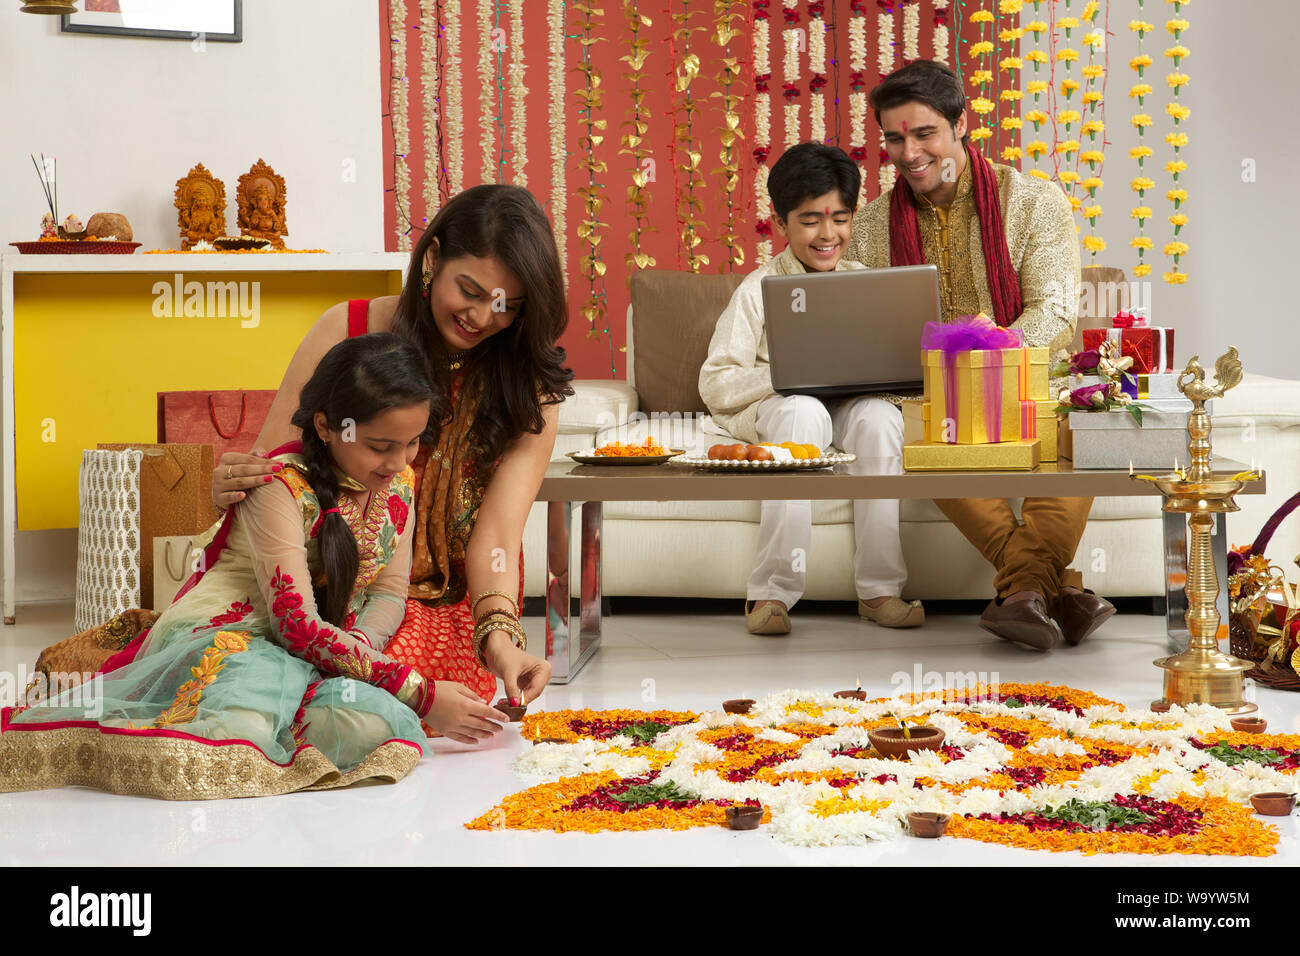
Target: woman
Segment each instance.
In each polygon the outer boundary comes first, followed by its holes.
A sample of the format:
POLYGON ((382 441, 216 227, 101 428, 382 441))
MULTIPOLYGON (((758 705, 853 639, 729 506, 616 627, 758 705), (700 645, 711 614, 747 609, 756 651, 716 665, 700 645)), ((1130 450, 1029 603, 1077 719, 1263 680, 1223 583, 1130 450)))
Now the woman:
POLYGON ((224 454, 213 475, 213 504, 229 506, 271 474, 271 465, 258 451, 298 437, 289 416, 297 393, 323 353, 341 339, 365 332, 391 331, 417 347, 427 359, 435 384, 451 395, 453 408, 436 445, 422 447, 416 462, 418 517, 405 621, 387 650, 394 659, 413 665, 429 680, 459 680, 488 702, 500 676, 509 696, 537 697, 550 679, 550 663, 518 648, 511 638, 522 597, 521 545, 524 526, 553 450, 560 401, 572 392, 562 350, 555 345, 568 322, 559 257, 548 221, 534 198, 523 188, 484 184, 457 195, 441 209, 413 250, 407 281, 400 295, 331 306, 307 335, 292 360, 251 455, 224 454), (476 627, 482 652, 473 651, 476 627))
POLYGON ((434 683, 382 651, 402 620, 413 539, 414 473, 410 466, 430 423, 447 404, 432 389, 421 354, 390 333, 350 339, 330 349, 302 391, 301 405, 291 416, 303 439, 278 449, 269 464, 276 474, 225 514, 197 572, 149 631, 105 665, 95 682, 14 712, 6 711, 0 742, 0 791, 38 789, 74 784, 172 799, 240 797, 344 786, 365 778, 400 779, 420 759, 421 719, 456 739, 472 743, 499 730, 505 715, 487 707, 454 682, 434 683))

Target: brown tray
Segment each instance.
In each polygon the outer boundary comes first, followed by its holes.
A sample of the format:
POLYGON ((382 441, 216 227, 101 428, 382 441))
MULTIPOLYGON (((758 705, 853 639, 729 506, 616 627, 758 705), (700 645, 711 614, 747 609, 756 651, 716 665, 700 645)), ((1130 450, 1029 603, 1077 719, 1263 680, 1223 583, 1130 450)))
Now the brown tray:
POLYGON ((45 241, 11 242, 10 245, 17 247, 20 253, 27 254, 131 254, 142 244, 138 242, 111 241, 58 240, 45 241))

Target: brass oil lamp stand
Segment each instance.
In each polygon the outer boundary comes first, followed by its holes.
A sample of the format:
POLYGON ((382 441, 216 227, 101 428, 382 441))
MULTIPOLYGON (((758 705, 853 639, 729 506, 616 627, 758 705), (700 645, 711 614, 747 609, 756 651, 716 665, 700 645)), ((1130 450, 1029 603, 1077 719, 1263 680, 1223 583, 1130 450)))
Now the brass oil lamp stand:
POLYGON ((1216 514, 1240 511, 1233 497, 1257 475, 1215 476, 1211 469, 1211 422, 1204 406, 1207 400, 1218 397, 1241 381, 1242 369, 1234 347, 1215 362, 1216 386, 1205 384, 1205 373, 1195 355, 1179 377, 1178 387, 1194 404, 1188 420, 1190 467, 1162 476, 1133 476, 1154 482, 1165 497, 1164 512, 1189 515, 1190 528, 1186 588, 1188 608, 1185 618, 1190 637, 1188 650, 1153 662, 1164 671, 1164 696, 1152 704, 1152 710, 1164 711, 1174 704, 1208 703, 1233 715, 1255 712, 1258 706, 1243 700, 1244 674, 1253 664, 1219 651, 1217 637, 1220 619, 1216 604, 1220 588, 1212 551, 1211 536, 1216 514))

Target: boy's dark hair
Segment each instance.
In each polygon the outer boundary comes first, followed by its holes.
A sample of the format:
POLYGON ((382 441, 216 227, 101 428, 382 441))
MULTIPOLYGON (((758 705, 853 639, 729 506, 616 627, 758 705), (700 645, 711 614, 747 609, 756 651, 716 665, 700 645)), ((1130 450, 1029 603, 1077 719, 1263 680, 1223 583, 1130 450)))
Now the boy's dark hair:
MULTIPOLYGON (((882 111, 913 102, 922 103, 945 117, 953 129, 967 106, 960 79, 950 68, 931 60, 916 60, 892 73, 869 93, 869 100, 878 125, 882 111)), ((969 130, 961 141, 969 142, 969 130)))
POLYGON ((341 489, 328 450, 318 434, 313 420, 317 411, 324 412, 329 429, 343 432, 347 419, 360 426, 389 409, 429 402, 429 423, 422 440, 436 441, 439 425, 451 407, 445 396, 432 386, 424 357, 401 337, 390 333, 373 333, 344 339, 327 352, 302 390, 299 406, 290 421, 302 430, 303 455, 308 465, 308 480, 318 499, 323 520, 318 541, 327 583, 314 589, 319 617, 341 628, 360 566, 356 541, 345 519, 339 513, 327 514, 337 504, 341 489))
POLYGON ((842 149, 822 143, 806 142, 791 147, 779 158, 769 173, 767 186, 775 214, 782 221, 803 202, 823 195, 832 190, 837 190, 842 201, 851 211, 856 210, 861 182, 861 174, 858 166, 842 149))

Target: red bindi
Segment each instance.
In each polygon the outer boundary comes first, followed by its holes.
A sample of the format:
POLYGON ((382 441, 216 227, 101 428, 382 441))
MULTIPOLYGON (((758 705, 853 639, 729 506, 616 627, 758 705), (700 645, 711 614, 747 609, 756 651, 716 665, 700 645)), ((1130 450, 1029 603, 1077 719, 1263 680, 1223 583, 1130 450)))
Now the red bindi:
POLYGON ((825 213, 824 213, 827 218, 829 218, 831 213, 830 207, 826 207, 825 209, 825 213))

